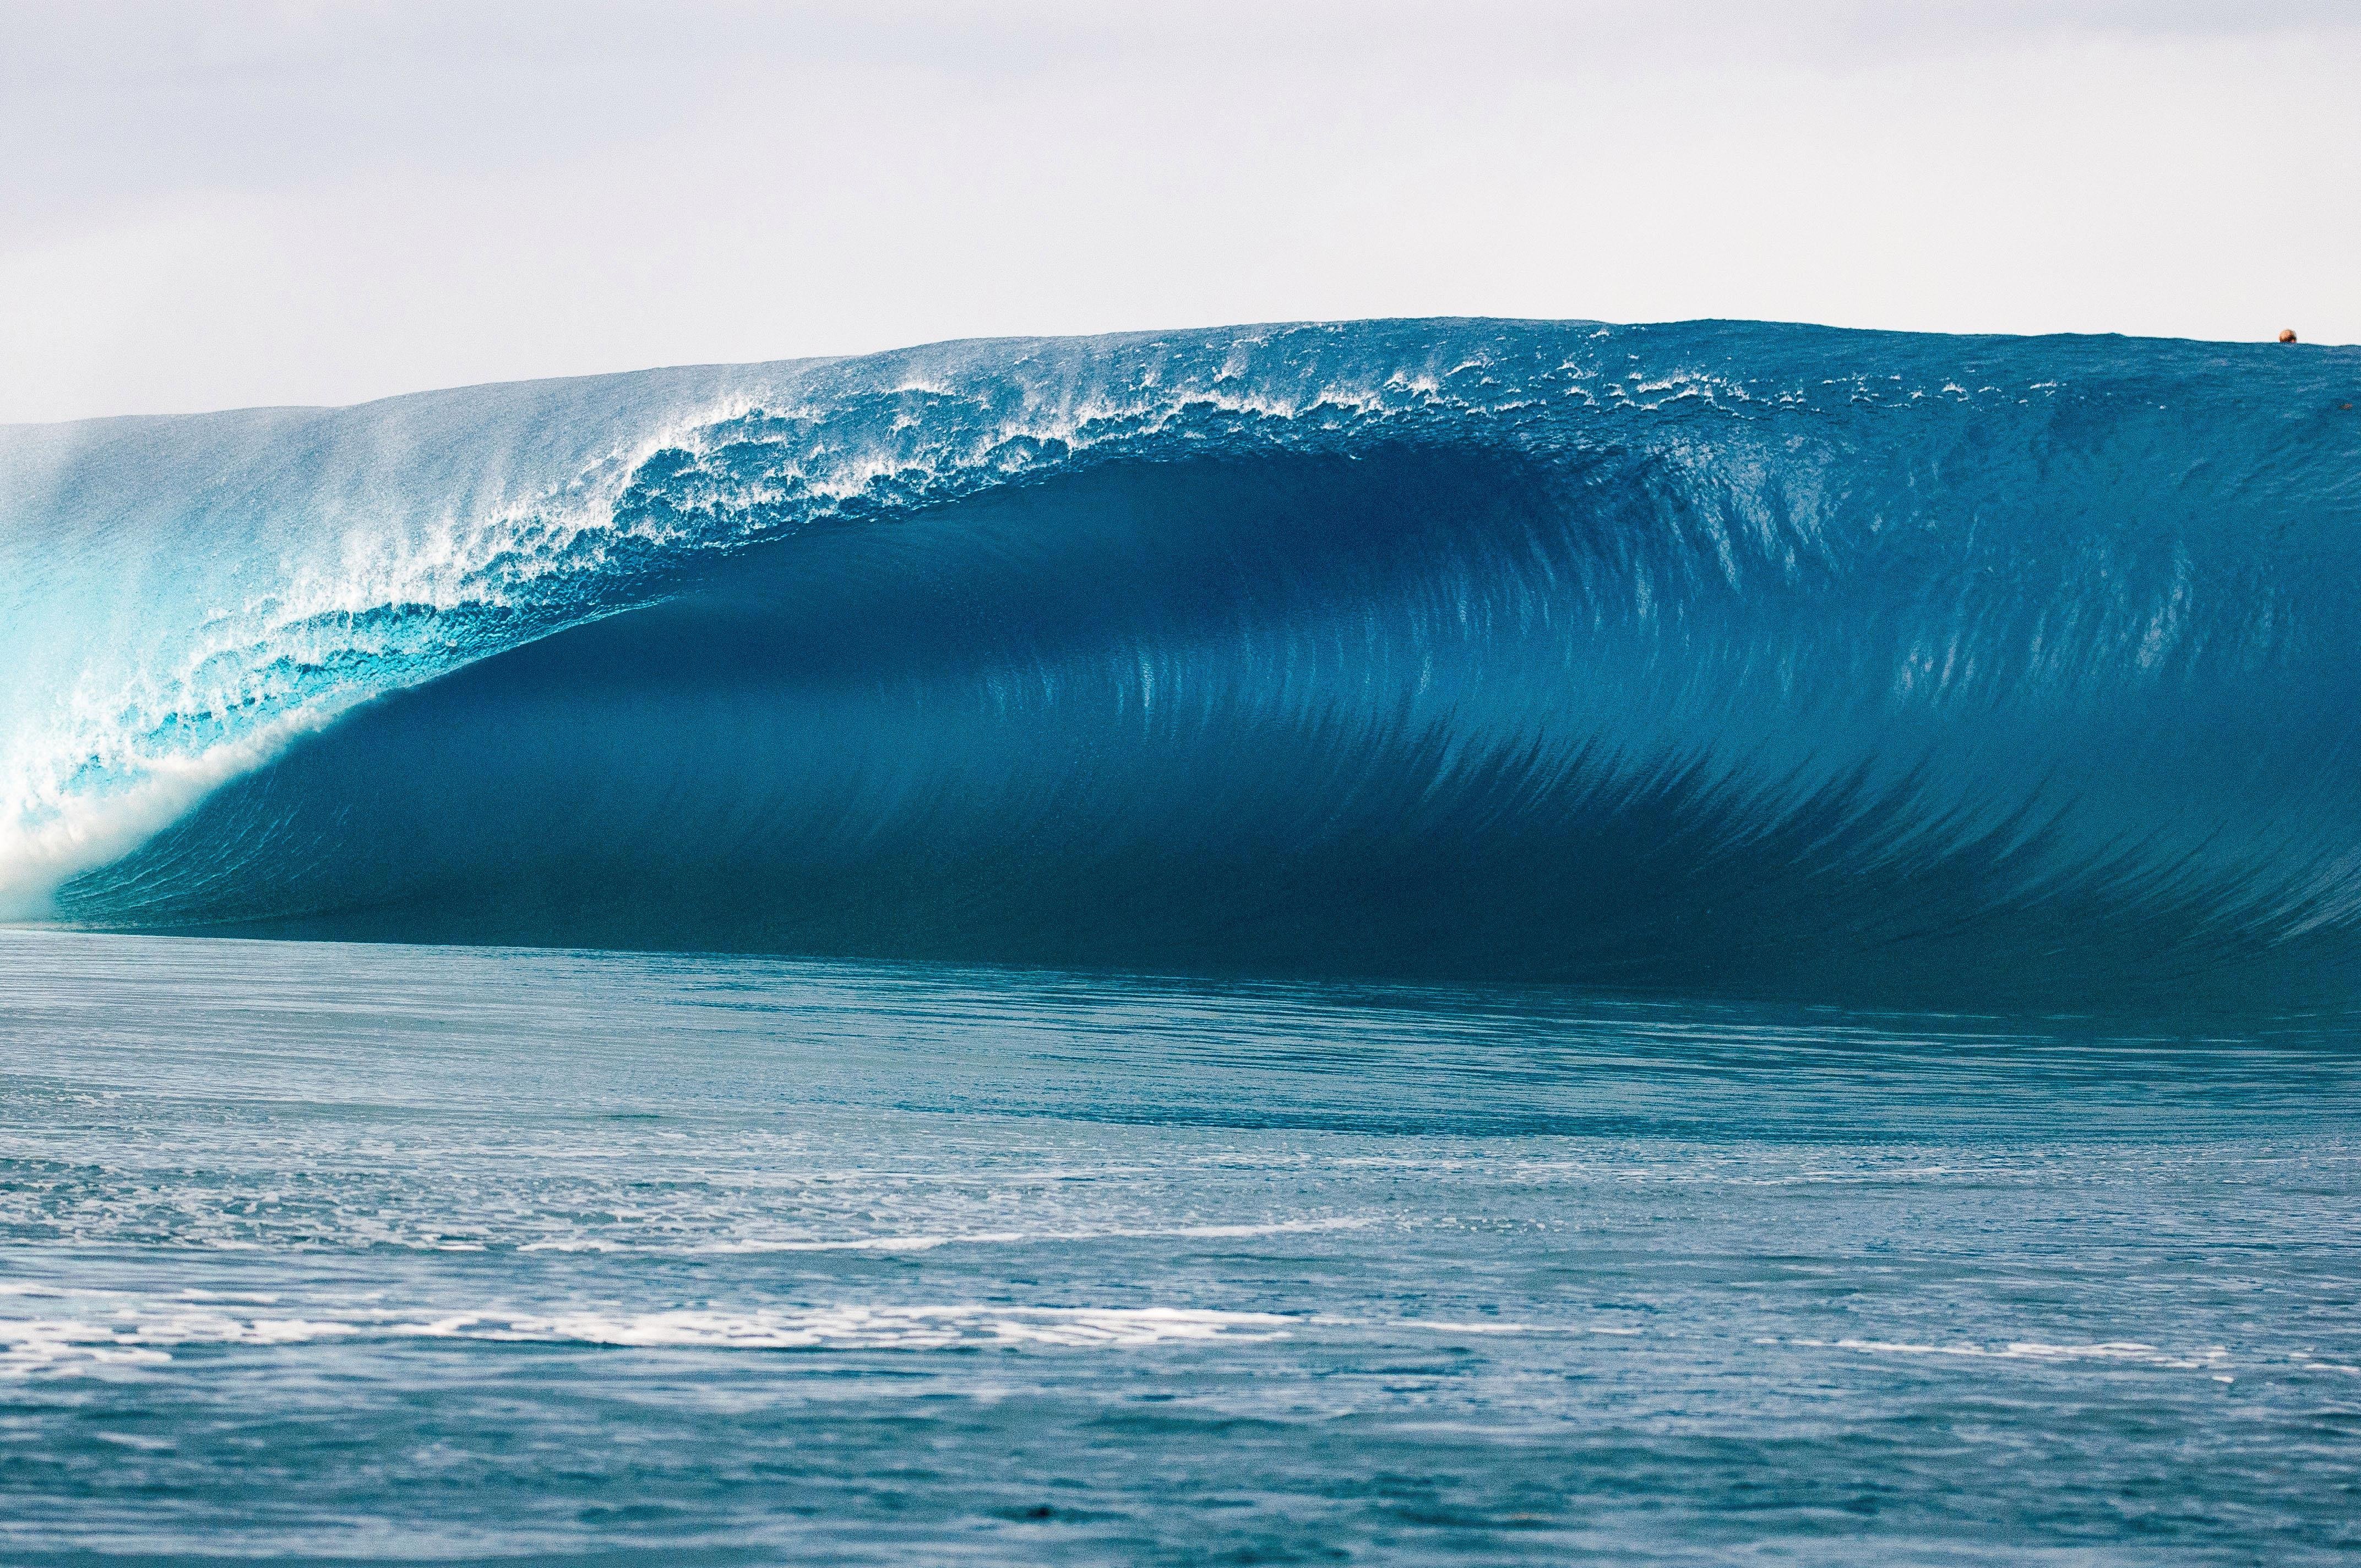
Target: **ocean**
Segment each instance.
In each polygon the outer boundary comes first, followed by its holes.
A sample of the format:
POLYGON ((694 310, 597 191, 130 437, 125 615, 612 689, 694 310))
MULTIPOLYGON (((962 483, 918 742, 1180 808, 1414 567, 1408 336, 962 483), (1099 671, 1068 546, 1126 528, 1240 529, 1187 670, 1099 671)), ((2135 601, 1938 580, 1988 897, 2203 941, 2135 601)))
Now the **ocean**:
POLYGON ((1363 989, 759 959, 18 933, 0 954, 0 1559, 14 1563, 2328 1563, 2361 1551, 2361 1069, 2344 1026, 2207 1037, 1747 1005, 1605 1001, 1554 990, 1363 989))
POLYGON ((1009 1563, 2308 1563, 2361 1552, 2361 351, 2072 338, 1941 337, 1772 325, 1444 320, 1021 340, 457 389, 361 405, 0 428, 0 1559, 15 1564, 1009 1563))

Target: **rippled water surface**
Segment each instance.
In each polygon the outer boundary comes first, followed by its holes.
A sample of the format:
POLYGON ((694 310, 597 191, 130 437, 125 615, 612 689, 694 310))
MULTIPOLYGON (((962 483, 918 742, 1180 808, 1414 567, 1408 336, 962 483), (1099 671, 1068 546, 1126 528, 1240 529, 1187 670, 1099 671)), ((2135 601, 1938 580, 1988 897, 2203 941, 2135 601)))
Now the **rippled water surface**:
POLYGON ((0 1561, 21 1565, 237 1560, 731 1564, 795 1562, 2309 1563, 2361 1552, 2361 1083, 2348 1027, 2319 1022, 2198 1038, 2074 1026, 1595 1001, 1558 992, 1322 990, 743 959, 137 938, 0 933, 0 1561))

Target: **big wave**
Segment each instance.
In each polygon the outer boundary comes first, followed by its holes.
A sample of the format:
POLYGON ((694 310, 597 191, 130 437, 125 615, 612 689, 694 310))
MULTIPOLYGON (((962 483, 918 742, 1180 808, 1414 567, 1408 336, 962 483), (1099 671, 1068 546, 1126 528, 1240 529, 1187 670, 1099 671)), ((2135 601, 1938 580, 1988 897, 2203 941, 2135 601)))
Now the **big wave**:
POLYGON ((2139 1000, 2341 1005, 2360 976, 2361 354, 2083 338, 1951 338, 1721 323, 1645 327, 1447 320, 957 344, 880 356, 478 388, 367 404, 0 431, 0 911, 107 928, 446 941, 704 948, 1341 976, 1521 980, 1968 1007, 2139 1000))

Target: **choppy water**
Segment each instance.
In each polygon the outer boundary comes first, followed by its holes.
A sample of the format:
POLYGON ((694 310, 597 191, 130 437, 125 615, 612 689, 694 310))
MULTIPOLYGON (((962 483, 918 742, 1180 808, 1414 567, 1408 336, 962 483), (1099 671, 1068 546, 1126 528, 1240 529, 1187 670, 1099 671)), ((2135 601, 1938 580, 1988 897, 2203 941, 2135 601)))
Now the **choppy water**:
POLYGON ((2207 1040, 1730 1006, 1609 1004, 1560 992, 1189 985, 978 970, 107 937, 0 933, 0 1562, 34 1565, 244 1560, 713 1564, 821 1562, 2328 1563, 2361 1550, 2361 1078, 2345 1028, 2318 1024, 2207 1040))

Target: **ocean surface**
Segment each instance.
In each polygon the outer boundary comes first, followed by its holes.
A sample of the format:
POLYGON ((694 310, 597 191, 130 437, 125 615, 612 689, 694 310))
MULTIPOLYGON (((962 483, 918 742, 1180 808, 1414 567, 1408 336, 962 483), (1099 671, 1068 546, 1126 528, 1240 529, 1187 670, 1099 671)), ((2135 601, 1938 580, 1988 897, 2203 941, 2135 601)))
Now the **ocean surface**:
POLYGON ((2070 338, 1943 337, 1764 324, 1439 320, 1284 324, 1029 341, 459 389, 365 404, 0 427, 0 1568, 134 1563, 1442 1563, 2291 1564, 2361 1558, 2361 349, 2070 338))
POLYGON ((2213 1035, 1720 1003, 1609 1002, 1557 990, 1213 983, 973 968, 18 932, 0 934, 0 1561, 30 1568, 103 1563, 2329 1563, 2361 1553, 2361 1075, 2349 1024, 2317 1021, 2213 1035))

